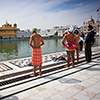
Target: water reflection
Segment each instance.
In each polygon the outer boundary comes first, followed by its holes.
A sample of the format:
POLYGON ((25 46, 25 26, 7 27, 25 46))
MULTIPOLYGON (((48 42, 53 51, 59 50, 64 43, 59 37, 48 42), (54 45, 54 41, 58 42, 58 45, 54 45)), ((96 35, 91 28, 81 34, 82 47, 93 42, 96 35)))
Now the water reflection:
MULTIPOLYGON (((5 60, 17 58, 26 57, 31 57, 32 49, 29 44, 29 40, 23 40, 19 41, 3 41, 1 42, 0 40, 0 61, 5 60)), ((49 40, 44 40, 45 44, 45 45, 42 46, 42 54, 52 53, 61 51, 65 51, 65 48, 63 48, 62 41, 62 39, 47 39, 49 40)), ((98 37, 95 41, 95 44, 92 46, 100 46, 100 40, 98 37)))
POLYGON ((29 44, 29 40, 24 40, 26 41, 17 41, 18 51, 18 58, 23 57, 27 57, 31 56, 32 49, 29 44))
POLYGON ((7 59, 12 58, 18 56, 18 51, 17 42, 15 41, 7 41, 5 42, 0 42, 0 59, 7 59))
POLYGON ((63 49, 62 40, 63 39, 52 39, 48 40, 44 40, 45 45, 43 46, 42 47, 42 53, 45 54, 54 52, 63 51, 66 49, 64 47, 63 49))
MULTIPOLYGON (((5 60, 17 58, 26 57, 30 57, 32 52, 32 49, 29 44, 29 40, 26 40, 22 41, 5 41, 7 42, 4 41, 0 42, 0 60, 5 60)), ((51 39, 49 40, 44 40, 45 44, 46 45, 42 46, 42 54, 52 53, 53 52, 64 51, 65 47, 64 49, 62 43, 61 44, 62 39, 51 39)))

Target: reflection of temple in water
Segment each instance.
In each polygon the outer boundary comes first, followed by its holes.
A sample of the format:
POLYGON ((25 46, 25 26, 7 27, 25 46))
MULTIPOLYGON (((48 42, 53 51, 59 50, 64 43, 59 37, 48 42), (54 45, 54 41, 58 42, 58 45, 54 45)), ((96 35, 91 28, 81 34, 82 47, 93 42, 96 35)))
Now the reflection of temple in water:
POLYGON ((18 52, 17 41, 12 41, 14 42, 10 41, 6 41, 4 42, 0 42, 0 53, 7 53, 7 55, 12 55, 12 54, 16 56, 17 56, 18 52))
POLYGON ((15 38, 17 35, 17 24, 15 24, 17 23, 13 24, 13 28, 11 24, 7 23, 7 20, 6 22, 4 25, 3 24, 1 28, 0 26, 0 39, 4 38, 7 39, 15 38))

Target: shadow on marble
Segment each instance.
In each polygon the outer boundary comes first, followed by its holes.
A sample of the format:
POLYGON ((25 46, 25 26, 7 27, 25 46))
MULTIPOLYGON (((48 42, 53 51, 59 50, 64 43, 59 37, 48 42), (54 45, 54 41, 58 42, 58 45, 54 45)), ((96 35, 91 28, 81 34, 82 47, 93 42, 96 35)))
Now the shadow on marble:
POLYGON ((71 78, 62 78, 58 80, 60 81, 59 82, 63 83, 67 83, 72 84, 81 82, 83 82, 77 79, 71 78))
MULTIPOLYGON (((8 97, 3 100, 18 100, 20 99, 16 96, 10 96, 12 97, 8 97)), ((0 98, 3 96, 1 95, 0 95, 0 98)), ((1 99, 0 99, 0 100, 1 100, 1 99)))
MULTIPOLYGON (((56 79, 61 83, 67 83, 72 84, 82 82, 82 81, 77 79, 71 78, 59 78, 61 79, 56 79)), ((47 79, 54 79, 59 77, 49 76, 44 78, 47 79)))
POLYGON ((100 68, 90 68, 86 70, 93 71, 100 71, 100 68))

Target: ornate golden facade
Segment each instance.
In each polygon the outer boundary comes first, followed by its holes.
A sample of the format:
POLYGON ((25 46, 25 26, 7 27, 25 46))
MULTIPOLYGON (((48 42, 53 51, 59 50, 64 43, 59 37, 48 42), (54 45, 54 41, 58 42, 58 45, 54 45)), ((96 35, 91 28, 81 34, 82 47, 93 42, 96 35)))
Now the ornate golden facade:
POLYGON ((81 30, 85 33, 89 32, 88 31, 88 26, 89 24, 92 25, 95 32, 100 34, 100 21, 99 20, 95 21, 92 17, 91 15, 91 17, 87 22, 83 22, 83 26, 81 26, 81 30))
POLYGON ((17 24, 15 24, 17 23, 13 24, 13 28, 12 25, 6 22, 4 25, 3 24, 1 28, 0 26, 0 38, 5 37, 13 37, 11 36, 16 37, 17 35, 17 24))
POLYGON ((93 18, 91 17, 88 22, 89 24, 93 23, 94 25, 95 22, 93 18))

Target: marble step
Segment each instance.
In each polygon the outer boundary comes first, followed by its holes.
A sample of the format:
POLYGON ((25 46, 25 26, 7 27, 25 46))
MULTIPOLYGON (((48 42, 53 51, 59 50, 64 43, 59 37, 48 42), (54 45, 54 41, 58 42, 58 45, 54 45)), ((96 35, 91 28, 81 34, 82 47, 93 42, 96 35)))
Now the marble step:
MULTIPOLYGON (((44 76, 44 75, 40 77, 41 76, 36 77, 32 77, 30 80, 32 81, 27 80, 29 81, 26 80, 22 81, 20 81, 20 83, 25 82, 23 84, 19 84, 18 86, 17 82, 15 86, 12 86, 12 83, 10 87, 9 85, 9 88, 7 88, 3 89, 2 88, 4 88, 5 87, 0 87, 0 89, 1 89, 0 91, 0 99, 8 97, 12 95, 20 93, 24 91, 26 91, 35 87, 41 86, 42 85, 53 81, 57 79, 59 79, 63 77, 68 76, 71 74, 73 74, 83 70, 92 66, 96 65, 96 63, 94 62, 87 63, 83 62, 83 63, 78 64, 80 65, 76 65, 76 67, 72 68, 65 68, 61 70, 58 70, 61 72, 56 73, 56 70, 54 75, 53 73, 52 75, 52 71, 51 73, 47 73, 47 76, 44 76), (49 74, 51 75, 48 75, 49 74)), ((62 82, 64 81, 63 79, 62 82)))
MULTIPOLYGON (((32 66, 30 67, 23 68, 19 68, 16 70, 10 70, 10 71, 5 73, 1 75, 0 76, 1 80, 2 79, 10 78, 14 76, 14 77, 17 76, 27 74, 33 72, 33 67, 32 66)), ((51 66, 61 65, 59 64, 64 64, 67 62, 63 61, 59 61, 61 62, 49 62, 43 63, 43 65, 42 70, 48 69, 53 67, 51 66)), ((99 56, 99 52, 95 52, 95 54, 94 52, 92 57, 94 57, 99 56)), ((83 60, 84 58, 85 60, 84 55, 81 55, 79 59, 79 61, 83 60)), ((9 67, 10 66, 12 65, 8 63, 9 67)), ((37 66, 37 70, 38 72, 38 68, 37 66)), ((7 63, 6 62, 6 64, 7 64, 7 63)))

